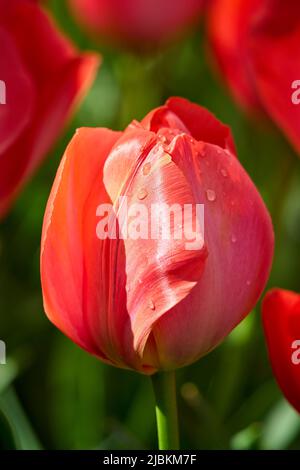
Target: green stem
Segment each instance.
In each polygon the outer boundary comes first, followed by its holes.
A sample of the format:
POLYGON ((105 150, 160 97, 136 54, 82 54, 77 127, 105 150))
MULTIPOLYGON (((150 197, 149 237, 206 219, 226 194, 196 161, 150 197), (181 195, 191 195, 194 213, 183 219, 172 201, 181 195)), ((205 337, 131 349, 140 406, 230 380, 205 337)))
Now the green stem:
POLYGON ((169 371, 167 372, 157 373, 151 377, 156 403, 156 415, 158 435, 159 450, 175 450, 179 449, 178 417, 177 412, 176 387, 175 378, 175 371, 169 371))

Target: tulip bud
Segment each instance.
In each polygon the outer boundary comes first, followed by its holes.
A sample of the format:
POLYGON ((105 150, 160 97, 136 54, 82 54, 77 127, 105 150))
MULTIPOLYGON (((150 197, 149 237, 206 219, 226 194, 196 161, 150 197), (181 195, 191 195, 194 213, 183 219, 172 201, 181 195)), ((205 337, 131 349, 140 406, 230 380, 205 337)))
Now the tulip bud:
POLYGON ((278 0, 213 0, 209 3, 208 16, 208 28, 211 46, 219 68, 233 95, 239 103, 249 112, 255 115, 267 115, 287 137, 298 153, 300 152, 300 106, 296 98, 295 85, 300 76, 300 62, 294 58, 298 56, 300 36, 300 2, 296 0, 285 2, 278 0))
POLYGON ((264 300, 262 309, 264 330, 266 338, 270 361, 272 366, 275 377, 282 391, 287 399, 295 408, 300 414, 300 295, 293 292, 280 289, 274 289, 267 294, 264 300))
POLYGON ((68 0, 71 10, 82 24, 95 36, 106 38, 113 42, 124 44, 137 50, 142 51, 155 48, 174 39, 190 26, 197 22, 202 12, 204 0, 95 0, 68 0))
POLYGON ((149 374, 161 369, 166 370, 192 363, 215 347, 254 307, 268 278, 273 252, 273 232, 269 215, 257 190, 237 159, 230 130, 205 109, 180 98, 170 98, 165 105, 151 112, 141 122, 133 121, 124 132, 114 132, 107 129, 79 129, 69 145, 60 165, 46 209, 42 234, 41 275, 45 310, 50 320, 76 343, 105 362, 149 374), (204 225, 202 218, 203 212, 196 209, 204 207, 204 225), (179 221, 180 211, 182 207, 184 215, 179 221))
POLYGON ((41 162, 57 138, 75 105, 92 83, 100 58, 95 54, 79 54, 61 33, 57 29, 48 16, 37 3, 30 0, 0 0, 0 35, 1 51, 0 74, 0 157, 1 161, 0 184, 0 218, 6 213, 22 186, 41 162))

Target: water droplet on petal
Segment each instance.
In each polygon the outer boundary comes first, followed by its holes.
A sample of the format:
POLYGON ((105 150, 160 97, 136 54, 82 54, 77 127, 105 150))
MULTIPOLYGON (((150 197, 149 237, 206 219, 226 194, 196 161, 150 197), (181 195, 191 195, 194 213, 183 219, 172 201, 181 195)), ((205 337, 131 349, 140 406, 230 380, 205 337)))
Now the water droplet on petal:
POLYGON ((234 235, 232 235, 231 239, 232 243, 236 243, 237 241, 237 237, 234 235))
POLYGON ((148 303, 148 305, 151 310, 155 310, 155 306, 154 302, 150 299, 148 303))
POLYGON ((219 171, 221 171, 222 176, 226 178, 228 175, 227 170, 224 168, 223 168, 219 171))
POLYGON ((149 174, 151 170, 151 165, 150 163, 146 163, 143 167, 143 175, 145 175, 145 176, 149 174))
POLYGON ((202 158, 206 156, 206 150, 204 146, 198 146, 197 149, 196 154, 197 156, 202 158))
POLYGON ((208 200, 208 201, 213 202, 216 200, 216 194, 214 190, 210 189, 206 190, 206 196, 208 200))
POLYGON ((146 198, 148 194, 147 190, 145 188, 141 188, 138 192, 137 196, 138 198, 138 199, 142 200, 146 198))
POLYGON ((251 285, 251 281, 249 280, 248 279, 246 283, 248 287, 249 286, 251 285))

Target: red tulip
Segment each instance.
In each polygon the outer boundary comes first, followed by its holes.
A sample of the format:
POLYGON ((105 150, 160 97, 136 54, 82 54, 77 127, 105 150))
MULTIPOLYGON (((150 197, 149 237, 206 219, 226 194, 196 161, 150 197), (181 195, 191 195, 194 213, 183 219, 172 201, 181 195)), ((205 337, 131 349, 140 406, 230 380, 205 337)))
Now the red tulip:
POLYGON ((91 83, 98 64, 98 57, 91 54, 79 55, 73 47, 57 30, 48 17, 37 4, 31 0, 0 0, 0 49, 1 53, 0 72, 1 87, 0 112, 0 154, 1 160, 0 183, 0 216, 4 216, 20 188, 40 163, 57 137, 70 114, 74 105, 91 83))
MULTIPOLYGON (((255 305, 265 285, 269 273, 273 250, 273 233, 270 218, 259 194, 237 159, 230 130, 205 109, 180 98, 171 98, 165 105, 153 111, 140 123, 135 121, 123 132, 115 132, 105 129, 79 129, 69 145, 59 168, 47 206, 42 234, 41 273, 45 310, 50 320, 76 343, 109 364, 130 368, 146 373, 151 373, 158 369, 172 369, 195 361, 216 346, 244 317, 255 305), (172 224, 172 239, 133 239, 118 236, 115 240, 111 223, 111 236, 101 241, 96 235, 99 203, 114 204, 113 221, 117 219, 120 224, 120 197, 126 197, 130 205, 140 201, 150 212, 154 204, 164 205, 205 204, 204 244, 194 249, 187 249, 186 238, 176 239, 178 225, 172 224)), ((162 226, 168 224, 165 217, 162 226)))
POLYGON ((299 54, 300 32, 300 0, 291 0, 284 2, 277 0, 211 0, 208 18, 208 29, 213 50, 220 68, 234 96, 242 106, 252 113, 265 112, 283 132, 299 153, 300 151, 300 63, 297 59, 299 54))
POLYGON ((97 0, 69 0, 70 7, 80 22, 95 35, 101 36, 117 42, 121 42, 140 50, 156 47, 173 39, 198 20, 202 12, 204 0, 97 0))
POLYGON ((280 387, 288 401, 294 406, 296 410, 300 413, 300 295, 296 293, 280 289, 276 289, 269 292, 266 296, 263 303, 263 323, 270 359, 275 376, 280 387))

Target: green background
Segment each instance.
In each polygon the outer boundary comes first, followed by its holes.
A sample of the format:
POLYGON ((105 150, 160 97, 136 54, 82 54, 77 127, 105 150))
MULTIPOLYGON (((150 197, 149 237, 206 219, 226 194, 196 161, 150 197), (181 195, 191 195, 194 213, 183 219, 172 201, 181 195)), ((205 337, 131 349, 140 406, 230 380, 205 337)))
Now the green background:
MULTIPOLYGON (((44 209, 58 164, 67 143, 78 126, 97 126, 122 129, 134 118, 138 119, 173 95, 182 96, 207 107, 232 128, 240 160, 258 187, 272 215, 276 233, 276 248, 274 265, 269 284, 300 291, 300 162, 280 133, 269 121, 251 121, 236 107, 220 78, 214 71, 206 40, 203 25, 187 34, 182 40, 162 51, 147 57, 136 56, 124 50, 93 42, 73 22, 62 0, 50 1, 49 8, 66 34, 81 48, 101 51, 104 61, 94 85, 76 116, 41 168, 23 191, 13 209, 0 227, 0 338, 7 343, 7 365, 0 365, 0 448, 37 449, 147 449, 157 447, 153 397, 149 378, 106 366, 82 351, 50 324, 43 312, 39 273, 40 234, 44 209)), ((259 304, 254 312, 215 350, 196 364, 178 371, 178 397, 182 447, 196 449, 275 449, 300 448, 300 418, 283 398, 275 382, 268 362, 262 330, 259 304)))

